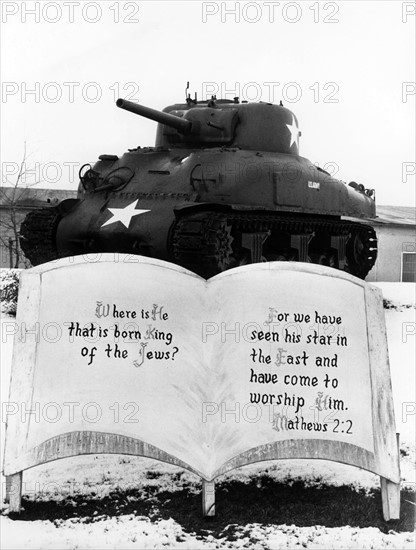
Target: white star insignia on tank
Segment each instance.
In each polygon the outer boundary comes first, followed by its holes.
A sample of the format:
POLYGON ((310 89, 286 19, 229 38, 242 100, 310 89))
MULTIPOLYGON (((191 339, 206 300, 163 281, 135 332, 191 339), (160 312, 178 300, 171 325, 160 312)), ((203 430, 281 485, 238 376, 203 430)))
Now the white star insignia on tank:
POLYGON ((297 146, 298 144, 298 139, 300 132, 298 127, 297 127, 295 119, 293 115, 292 116, 292 125, 286 124, 291 134, 290 148, 295 142, 297 146))
POLYGON ((127 229, 129 227, 132 217, 148 212, 151 210, 136 209, 138 198, 137 200, 123 208, 108 208, 112 215, 112 217, 100 226, 103 227, 117 222, 121 222, 127 229))

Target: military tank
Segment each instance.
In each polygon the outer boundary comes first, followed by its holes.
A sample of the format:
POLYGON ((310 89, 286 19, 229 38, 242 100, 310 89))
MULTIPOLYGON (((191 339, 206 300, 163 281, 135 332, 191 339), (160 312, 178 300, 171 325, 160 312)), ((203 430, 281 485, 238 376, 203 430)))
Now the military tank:
POLYGON ((65 200, 60 204, 30 212, 21 225, 21 246, 27 258, 35 265, 66 256, 104 252, 133 253, 174 262, 206 278, 233 267, 263 261, 296 261, 323 264, 364 278, 375 263, 378 244, 374 230, 364 219, 375 217, 375 192, 355 182, 346 184, 299 155, 299 127, 296 115, 281 104, 240 102, 239 99, 198 101, 187 96, 185 103, 170 105, 161 112, 123 99, 116 100, 117 107, 158 122, 155 146, 130 149, 120 157, 112 154, 102 154, 94 165, 86 164, 80 169, 80 181, 77 198, 65 200))

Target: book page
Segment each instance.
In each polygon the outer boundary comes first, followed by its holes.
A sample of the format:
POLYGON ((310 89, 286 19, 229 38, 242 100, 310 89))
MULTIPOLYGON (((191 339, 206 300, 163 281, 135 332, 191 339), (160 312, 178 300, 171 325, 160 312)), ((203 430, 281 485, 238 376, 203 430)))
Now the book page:
MULTIPOLYGON (((338 442, 374 454, 373 403, 365 293, 367 283, 325 267, 277 262, 246 266, 223 273, 207 281, 182 268, 156 260, 134 256, 115 261, 110 254, 92 264, 79 257, 39 266, 22 275, 27 282, 19 298, 18 323, 21 328, 15 347, 10 400, 20 404, 19 414, 8 417, 5 465, 7 475, 49 460, 89 452, 89 440, 95 450, 94 434, 114 434, 149 444, 209 480, 229 461, 251 452, 250 461, 259 460, 266 445, 294 441, 338 442), (36 294, 39 304, 32 304, 30 316, 26 318, 24 305, 36 294)), ((122 452, 124 443, 116 439, 106 452, 122 452)), ((377 413, 381 423, 390 414, 389 403, 377 413)), ((131 454, 143 454, 143 450, 131 442, 131 454)), ((377 462, 365 463, 365 458, 357 462, 378 470, 377 462)), ((279 448, 275 448, 269 458, 281 458, 279 448)), ((381 372, 386 380, 387 363, 381 372)), ((326 457, 335 456, 332 447, 326 457)), ((383 390, 389 400, 389 390, 383 390)), ((167 458, 154 452, 162 460, 167 458)))
POLYGON ((201 403, 208 399, 209 386, 201 350, 201 313, 206 309, 205 280, 183 269, 166 263, 141 258, 138 263, 103 261, 94 264, 78 263, 44 271, 41 275, 41 295, 39 315, 39 341, 37 345, 32 395, 25 408, 35 412, 26 415, 27 431, 26 449, 31 449, 51 438, 75 431, 92 431, 117 434, 139 439, 172 455, 198 470, 203 469, 207 451, 204 441, 204 429, 198 422, 201 403))
POLYGON ((211 310, 215 310, 216 322, 212 323, 207 319, 204 330, 204 345, 210 346, 212 375, 215 379, 215 398, 204 406, 203 420, 209 427, 210 444, 215 451, 215 460, 210 466, 212 474, 227 461, 243 452, 272 442, 294 439, 317 439, 346 442, 374 452, 374 445, 372 432, 372 405, 363 282, 354 285, 348 280, 334 276, 332 270, 323 267, 324 276, 315 272, 306 272, 276 263, 249 266, 224 273, 211 280, 209 289, 211 310))

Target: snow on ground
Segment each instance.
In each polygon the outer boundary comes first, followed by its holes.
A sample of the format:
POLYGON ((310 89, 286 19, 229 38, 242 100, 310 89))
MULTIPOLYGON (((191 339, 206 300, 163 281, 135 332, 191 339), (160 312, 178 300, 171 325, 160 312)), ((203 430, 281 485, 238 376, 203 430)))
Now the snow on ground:
MULTIPOLYGON (((139 457, 122 457, 118 455, 75 457, 40 466, 24 472, 24 493, 26 509, 23 520, 7 517, 7 506, 3 505, 1 544, 2 549, 61 548, 106 548, 253 548, 257 549, 304 548, 381 548, 414 549, 415 541, 411 527, 392 530, 370 518, 357 521, 355 506, 371 507, 379 487, 379 477, 362 470, 333 462, 289 460, 256 464, 230 472, 221 479, 219 487, 223 495, 230 494, 225 506, 240 506, 246 511, 234 514, 240 522, 219 525, 206 520, 200 518, 200 483, 197 477, 172 466, 139 457), (287 515, 284 507, 280 508, 282 522, 271 515, 267 502, 269 487, 278 487, 280 491, 287 490, 287 515), (321 510, 321 495, 330 502, 333 491, 335 500, 321 510), (244 508, 244 498, 236 490, 255 499, 244 508), (291 496, 300 500, 298 507, 290 502, 291 496), (336 517, 346 510, 347 519, 336 517), (243 492, 251 486, 255 492, 243 492), (199 507, 192 508, 194 501, 199 507)), ((379 283, 385 300, 385 311, 397 431, 400 432, 402 488, 411 495, 415 488, 415 306, 415 285, 408 283, 379 283)), ((7 402, 11 360, 14 317, 2 316, 1 393, 2 403, 7 402)), ((4 418, 2 418, 0 442, 4 442, 4 418)), ((272 493, 271 510, 279 496, 272 493)), ((376 502, 377 514, 381 515, 381 502, 376 502)), ((5 484, 2 477, 2 503, 5 484)))
MULTIPOLYGON (((161 520, 152 524, 147 518, 140 518, 132 514, 121 518, 111 518, 105 521, 89 524, 68 521, 58 528, 47 522, 36 521, 24 526, 24 522, 15 522, 14 546, 3 546, 3 548, 48 549, 111 549, 115 548, 130 549, 169 548, 185 549, 248 548, 255 550, 297 548, 322 549, 373 549, 386 548, 397 549, 414 548, 414 538, 411 533, 392 533, 384 535, 376 528, 357 529, 348 526, 332 529, 319 526, 306 528, 300 528, 293 525, 273 526, 265 526, 258 524, 250 524, 245 527, 237 541, 227 541, 225 537, 217 540, 211 535, 207 535, 204 540, 199 540, 183 531, 173 519, 161 520)), ((8 537, 10 529, 10 519, 5 527, 4 540, 8 537)))

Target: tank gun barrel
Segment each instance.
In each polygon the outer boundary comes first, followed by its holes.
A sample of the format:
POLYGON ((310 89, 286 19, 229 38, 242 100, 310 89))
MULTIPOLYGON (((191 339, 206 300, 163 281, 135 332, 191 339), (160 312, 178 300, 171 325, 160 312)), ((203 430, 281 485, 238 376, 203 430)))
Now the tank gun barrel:
POLYGON ((160 111, 120 98, 116 102, 117 107, 121 108, 133 113, 174 128, 181 134, 189 134, 192 129, 192 122, 171 114, 160 111))

